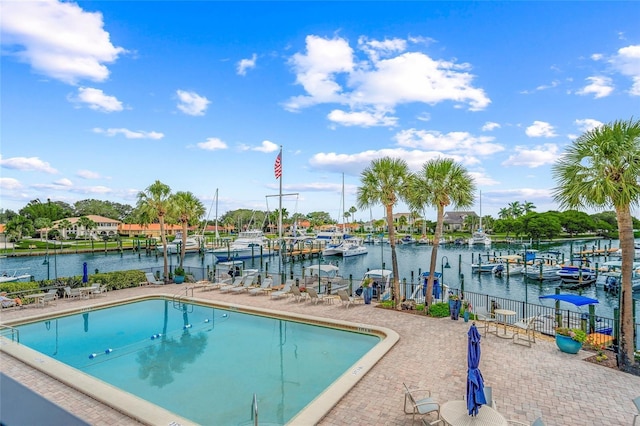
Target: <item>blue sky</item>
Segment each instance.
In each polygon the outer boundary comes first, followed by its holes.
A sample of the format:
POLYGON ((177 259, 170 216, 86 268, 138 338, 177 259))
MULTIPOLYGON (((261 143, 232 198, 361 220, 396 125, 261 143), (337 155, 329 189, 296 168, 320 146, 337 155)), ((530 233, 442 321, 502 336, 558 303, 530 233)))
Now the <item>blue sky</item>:
MULTIPOLYGON (((342 178, 344 172, 346 209, 355 204, 360 172, 374 159, 387 155, 404 158, 415 172, 430 158, 450 157, 466 166, 482 193, 482 215, 493 215, 513 201, 533 202, 539 212, 557 208, 552 199, 551 165, 575 137, 599 124, 640 116, 640 2, 251 2, 103 1, 77 2, 1 0, 0 182, 1 208, 18 210, 35 198, 73 202, 91 197, 134 205, 137 193, 158 179, 177 191, 192 191, 208 208, 219 188, 218 214, 240 208, 275 210, 279 183, 272 172, 279 147, 283 147, 283 193, 299 195, 285 197, 282 204, 290 213, 329 212, 336 220, 340 217, 342 178)), ((382 208, 355 213, 356 220, 382 217, 382 208)), ((435 211, 427 210, 426 217, 435 219, 435 211)))

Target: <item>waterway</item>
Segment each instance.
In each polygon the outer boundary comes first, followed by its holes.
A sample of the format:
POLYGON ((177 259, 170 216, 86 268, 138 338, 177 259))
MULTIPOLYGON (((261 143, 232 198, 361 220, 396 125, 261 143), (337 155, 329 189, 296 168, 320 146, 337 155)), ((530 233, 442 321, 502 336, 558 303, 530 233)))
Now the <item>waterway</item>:
MULTIPOLYGON (((540 282, 525 280, 523 276, 496 277, 491 274, 471 274, 471 264, 480 255, 495 254, 522 253, 524 249, 521 245, 496 245, 489 250, 477 247, 445 245, 439 248, 436 271, 443 272, 443 282, 453 288, 460 288, 464 279, 464 290, 501 297, 536 303, 539 295, 553 293, 560 282, 540 282)), ((34 280, 54 279, 58 277, 82 276, 83 263, 87 263, 89 273, 139 269, 160 271, 164 268, 161 254, 126 251, 122 254, 100 252, 80 254, 57 254, 51 251, 46 265, 45 256, 8 257, 0 259, 0 272, 15 272, 32 274, 34 280)), ((312 264, 331 262, 339 266, 341 275, 358 281, 368 269, 391 268, 391 250, 388 244, 368 245, 368 254, 346 258, 336 257, 316 258, 282 264, 280 257, 274 256, 245 260, 245 268, 256 268, 271 274, 287 273, 301 276, 303 267, 312 264)), ((398 245, 396 250, 401 280, 405 279, 408 283, 416 282, 422 272, 428 271, 432 246, 398 245)), ((603 291, 600 277, 597 285, 581 290, 580 294, 598 299, 597 315, 613 318, 613 308, 618 306, 618 297, 603 291)), ((618 247, 618 241, 579 241, 533 248, 557 251, 564 254, 566 259, 570 259, 570 254, 586 248, 618 247)), ((188 254, 183 265, 203 270, 214 270, 216 261, 211 253, 188 254)), ((178 256, 173 254, 170 258, 170 269, 174 268, 179 262, 178 256)), ((604 257, 594 257, 592 261, 600 263, 610 259, 604 257)), ((640 300, 636 300, 636 312, 640 312, 640 300)), ((550 306, 554 302, 544 301, 550 306)))

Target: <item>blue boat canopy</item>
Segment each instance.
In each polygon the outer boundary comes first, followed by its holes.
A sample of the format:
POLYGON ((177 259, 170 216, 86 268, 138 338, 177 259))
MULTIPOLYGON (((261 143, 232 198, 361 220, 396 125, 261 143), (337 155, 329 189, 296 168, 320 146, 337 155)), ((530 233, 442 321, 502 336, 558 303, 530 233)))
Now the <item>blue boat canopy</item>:
POLYGON ((549 295, 539 296, 539 299, 552 299, 566 302, 574 304, 576 306, 581 306, 591 304, 596 304, 600 302, 596 299, 587 297, 573 294, 553 294, 549 295))
MULTIPOLYGON (((434 272, 434 278, 437 279, 441 277, 443 275, 439 272, 434 272)), ((428 277, 430 275, 428 271, 421 273, 422 277, 428 277)))

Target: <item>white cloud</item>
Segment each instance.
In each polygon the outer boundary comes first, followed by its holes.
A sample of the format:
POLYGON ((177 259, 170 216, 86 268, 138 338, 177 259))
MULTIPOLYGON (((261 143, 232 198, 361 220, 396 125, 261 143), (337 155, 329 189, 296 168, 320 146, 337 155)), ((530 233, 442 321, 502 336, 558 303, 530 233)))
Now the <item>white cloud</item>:
POLYGON ((108 129, 94 128, 92 132, 100 134, 105 134, 106 136, 113 137, 120 134, 125 136, 125 138, 130 139, 149 139, 158 140, 163 138, 164 134, 159 132, 151 131, 152 132, 144 131, 133 131, 128 129, 122 128, 110 128, 108 129))
POLYGON ((227 144, 220 139, 218 138, 208 138, 205 142, 201 142, 196 144, 197 147, 201 149, 206 150, 212 151, 226 149, 228 148, 227 144))
POLYGON ((348 112, 340 110, 333 110, 327 116, 330 121, 346 126, 358 126, 362 127, 383 126, 396 126, 398 121, 397 117, 393 117, 387 116, 383 111, 370 112, 364 111, 352 112, 348 112))
POLYGON ((640 45, 631 45, 626 47, 619 49, 616 55, 612 58, 610 62, 614 68, 622 74, 631 78, 633 83, 629 93, 634 96, 640 96, 640 45))
POLYGON ((256 65, 257 55, 254 53, 251 58, 252 59, 243 59, 238 62, 237 70, 237 74, 244 76, 245 74, 246 76, 246 70, 255 68, 256 65))
POLYGON ((53 182, 54 184, 55 185, 65 187, 72 187, 73 185, 72 181, 66 178, 63 178, 53 182))
POLYGON ((12 46, 11 55, 28 64, 38 73, 71 84, 83 79, 95 81, 104 81, 109 77, 109 71, 105 64, 114 62, 126 50, 111 43, 109 33, 104 30, 102 13, 96 12, 85 12, 76 3, 51 0, 41 1, 2 1, 2 23, 0 27, 2 44, 6 46, 12 46))
POLYGON ((78 95, 74 98, 69 99, 74 102, 87 104, 89 108, 95 110, 103 112, 118 112, 123 110, 122 103, 114 96, 105 95, 102 90, 93 88, 80 87, 78 90, 78 95))
POLYGON ((581 132, 587 132, 592 130, 603 125, 604 123, 594 119, 578 119, 574 121, 574 123, 581 132))
POLYGON ((557 136, 554 130, 553 126, 546 122, 539 121, 535 121, 531 126, 527 127, 525 132, 527 136, 532 137, 544 137, 548 138, 557 136))
POLYGON ((178 97, 179 101, 177 108, 184 113, 188 115, 197 116, 205 115, 204 114, 210 102, 206 97, 201 96, 194 92, 185 91, 181 90, 177 90, 176 93, 178 97))
POLYGON ((4 177, 0 177, 0 189, 7 191, 13 191, 21 189, 23 186, 17 179, 4 177))
POLYGON ((411 129, 401 131, 394 136, 399 146, 413 148, 453 153, 467 157, 467 161, 476 162, 472 157, 479 156, 488 156, 504 150, 505 148, 499 144, 493 143, 494 138, 489 136, 474 136, 467 132, 452 132, 444 134, 437 131, 431 131, 411 129))
POLYGON ((501 127, 502 126, 498 123, 492 122, 487 122, 482 126, 481 130, 484 131, 491 131, 501 127))
POLYGON ((544 144, 531 148, 523 146, 517 146, 513 149, 517 152, 511 156, 501 164, 504 166, 523 166, 533 168, 553 164, 558 159, 559 151, 557 144, 544 144))
POLYGON ((88 170, 78 170, 76 173, 77 176, 82 178, 85 179, 91 180, 96 179, 100 179, 101 175, 98 173, 88 170))
POLYGON ((415 117, 420 121, 430 121, 431 119, 431 117, 430 113, 426 112, 424 112, 415 117))
POLYGON ((370 57, 373 62, 377 62, 382 57, 388 57, 396 53, 405 52, 407 43, 406 40, 396 38, 392 39, 386 39, 382 41, 376 40, 368 40, 366 36, 361 36, 358 40, 358 47, 370 57))
MULTIPOLYGON (((421 52, 406 52, 406 41, 398 39, 378 41, 359 38, 359 48, 367 54, 363 59, 357 58, 353 50, 345 39, 339 38, 327 39, 311 35, 306 37, 306 52, 294 54, 289 61, 296 75, 296 82, 302 86, 306 94, 290 98, 284 107, 293 111, 316 104, 333 103, 348 105, 352 113, 371 111, 393 111, 396 105, 418 102, 433 105, 446 101, 454 101, 456 108, 466 104, 469 110, 481 110, 487 107, 491 102, 483 90, 472 86, 473 75, 468 72, 471 68, 470 64, 434 59, 421 52)), ((356 114, 353 118, 335 122, 347 125, 353 125, 359 122, 366 126, 371 125, 371 120, 363 120, 356 114)), ((345 113, 341 117, 351 118, 345 113)))
POLYGON ((264 140, 261 144, 260 146, 252 148, 252 150, 267 153, 278 151, 280 147, 276 144, 270 141, 266 140, 264 140))
POLYGON ((576 93, 580 95, 588 95, 593 94, 596 99, 608 96, 612 93, 614 89, 611 78, 602 76, 592 76, 585 79, 591 83, 576 92, 576 93))
POLYGON ((7 159, 0 158, 0 166, 10 169, 14 169, 24 171, 36 171, 43 172, 51 174, 57 174, 58 172, 55 168, 51 167, 49 163, 43 161, 37 157, 15 157, 7 159))

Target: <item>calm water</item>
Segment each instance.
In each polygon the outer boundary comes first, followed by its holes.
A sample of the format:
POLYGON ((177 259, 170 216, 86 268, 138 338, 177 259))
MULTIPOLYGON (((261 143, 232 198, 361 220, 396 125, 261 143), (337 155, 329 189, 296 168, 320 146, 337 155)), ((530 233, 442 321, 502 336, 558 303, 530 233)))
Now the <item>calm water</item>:
POLYGON ((128 304, 19 326, 21 343, 84 372, 200 424, 240 424, 249 422, 251 397, 255 392, 259 398, 260 420, 273 424, 284 424, 295 415, 380 341, 378 337, 294 322, 239 313, 216 308, 186 304, 178 304, 165 300, 154 300, 128 304))
MULTIPOLYGON (((443 282, 456 289, 461 287, 460 273, 464 276, 464 290, 535 303, 539 295, 553 293, 559 281, 544 283, 526 281, 520 276, 498 278, 490 274, 471 274, 471 263, 480 255, 492 254, 522 253, 523 248, 519 246, 496 245, 489 250, 456 246, 439 247, 436 271, 444 273, 443 282), (443 268, 449 262, 450 269, 443 268)), ((43 264, 44 256, 0 259, 0 271, 12 272, 18 268, 33 275, 36 280, 82 274, 83 263, 87 262, 89 273, 94 273, 97 268, 101 272, 134 269, 150 269, 162 272, 163 262, 162 256, 126 252, 122 255, 115 253, 76 254, 49 256, 49 266, 43 264)), ((359 280, 368 269, 391 268, 390 245, 369 245, 369 254, 347 258, 328 257, 319 261, 323 263, 330 261, 340 267, 340 274, 346 277, 352 276, 354 280, 359 280)), ((416 283, 420 273, 428 270, 431 251, 431 246, 399 245, 396 249, 401 279, 416 283)), ((282 265, 278 256, 245 261, 245 268, 257 268, 275 274, 283 272, 300 276, 303 266, 318 263, 316 259, 282 265)), ((581 294, 600 300, 596 311, 598 315, 611 318, 613 314, 613 307, 618 305, 617 296, 605 293, 599 285, 582 290, 581 294)), ((568 260, 571 253, 586 248, 618 247, 618 241, 602 241, 581 241, 550 246, 538 247, 540 251, 549 249, 562 252, 568 260)), ((212 254, 187 254, 184 265, 199 268, 213 270, 215 259, 212 254)), ((179 262, 176 254, 170 257, 170 265, 173 269, 179 262)), ((592 261, 600 263, 610 259, 598 257, 592 261)), ((636 301, 636 309, 640 313, 640 301, 636 301)), ((544 301, 550 306, 554 302, 544 301)))

